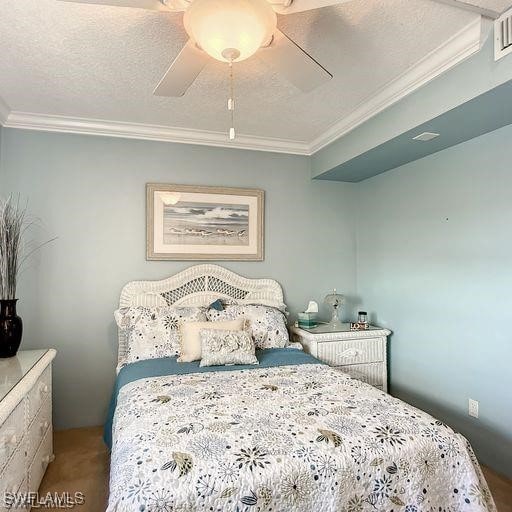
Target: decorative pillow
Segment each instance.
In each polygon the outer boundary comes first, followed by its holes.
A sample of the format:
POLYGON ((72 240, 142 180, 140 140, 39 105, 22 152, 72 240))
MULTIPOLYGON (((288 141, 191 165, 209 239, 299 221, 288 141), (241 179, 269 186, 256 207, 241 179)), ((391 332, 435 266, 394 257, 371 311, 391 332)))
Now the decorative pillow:
POLYGON ((245 330, 231 331, 225 331, 210 329, 202 329, 200 334, 202 349, 202 358, 200 363, 200 367, 209 366, 239 364, 259 364, 255 354, 255 345, 249 333, 245 330))
POLYGON ((187 322, 182 324, 180 328, 181 335, 180 338, 179 362, 190 362, 201 359, 201 344, 200 331, 206 329, 224 331, 241 330, 244 328, 246 321, 243 317, 230 321, 208 322, 187 322))
POLYGON ((284 314, 279 310, 272 307, 261 305, 227 305, 223 311, 217 311, 210 308, 207 312, 207 316, 210 321, 230 320, 238 318, 242 316, 248 319, 250 332, 254 340, 257 349, 278 348, 283 348, 287 346, 289 342, 289 337, 284 314))
POLYGON ((180 342, 180 334, 179 327, 183 322, 206 321, 205 308, 189 307, 159 306, 161 307, 132 307, 119 309, 114 314, 118 327, 124 331, 127 338, 128 346, 126 357, 121 366, 141 360, 165 357, 173 357, 178 355, 180 342))

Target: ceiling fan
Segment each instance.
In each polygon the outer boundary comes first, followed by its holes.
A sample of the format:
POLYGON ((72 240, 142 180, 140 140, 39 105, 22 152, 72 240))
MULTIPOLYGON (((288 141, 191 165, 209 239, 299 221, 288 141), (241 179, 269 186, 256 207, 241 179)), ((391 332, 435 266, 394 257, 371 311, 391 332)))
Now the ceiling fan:
POLYGON ((277 28, 277 20, 276 13, 286 14, 304 11, 346 2, 350 0, 61 0, 68 2, 139 8, 159 11, 184 12, 184 26, 190 38, 173 62, 155 89, 154 95, 175 97, 183 96, 207 63, 210 57, 230 64, 244 60, 255 54, 304 92, 310 91, 332 78, 332 74, 296 43, 277 28))
MULTIPOLYGON (((228 63, 230 74, 230 95, 228 101, 228 109, 231 114, 230 140, 235 138, 234 121, 233 63, 245 60, 255 54, 285 77, 300 90, 308 92, 330 80, 334 76, 294 41, 278 29, 276 14, 290 14, 345 3, 352 0, 61 0, 61 1, 122 7, 131 7, 159 11, 184 12, 183 23, 190 38, 175 59, 153 92, 156 96, 182 97, 211 58, 228 63)), ((472 4, 472 0, 433 0, 493 18, 497 17, 496 13, 472 4)))

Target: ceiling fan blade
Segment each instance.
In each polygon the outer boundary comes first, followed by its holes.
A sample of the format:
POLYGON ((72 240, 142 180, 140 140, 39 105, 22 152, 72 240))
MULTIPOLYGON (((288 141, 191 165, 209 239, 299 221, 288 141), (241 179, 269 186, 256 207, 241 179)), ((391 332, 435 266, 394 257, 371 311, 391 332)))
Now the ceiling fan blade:
POLYGON ((311 10, 324 7, 346 3, 353 0, 292 0, 290 3, 290 0, 269 0, 275 12, 279 14, 289 14, 311 10))
POLYGON ((157 96, 165 96, 176 97, 183 96, 184 94, 202 70, 209 60, 208 56, 203 50, 202 52, 190 38, 189 40, 175 59, 168 70, 155 89, 153 94, 157 96))
POLYGON ((77 3, 88 4, 94 4, 107 6, 126 7, 140 8, 142 9, 162 11, 182 11, 186 9, 187 4, 186 0, 170 0, 166 1, 154 0, 60 0, 60 1, 77 3))
POLYGON ((284 76, 293 84, 304 92, 308 92, 328 81, 332 78, 332 74, 328 71, 312 57, 281 31, 276 30, 272 43, 267 47, 260 49, 257 54, 260 58, 284 76))

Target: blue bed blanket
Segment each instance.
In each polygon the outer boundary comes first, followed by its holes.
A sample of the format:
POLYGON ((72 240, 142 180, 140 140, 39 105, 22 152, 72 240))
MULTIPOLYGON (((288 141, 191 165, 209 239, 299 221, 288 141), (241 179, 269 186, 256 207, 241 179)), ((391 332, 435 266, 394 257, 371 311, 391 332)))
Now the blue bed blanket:
POLYGON ((122 368, 117 377, 111 399, 104 431, 104 440, 108 447, 112 447, 112 431, 113 419, 117 403, 117 397, 122 387, 127 384, 140 379, 170 375, 181 375, 193 373, 199 373, 225 371, 248 370, 262 368, 269 368, 279 366, 309 364, 322 364, 319 360, 300 350, 285 348, 256 350, 256 355, 259 361, 259 365, 239 365, 221 366, 199 367, 199 361, 187 363, 178 363, 176 357, 145 360, 130 364, 122 368))

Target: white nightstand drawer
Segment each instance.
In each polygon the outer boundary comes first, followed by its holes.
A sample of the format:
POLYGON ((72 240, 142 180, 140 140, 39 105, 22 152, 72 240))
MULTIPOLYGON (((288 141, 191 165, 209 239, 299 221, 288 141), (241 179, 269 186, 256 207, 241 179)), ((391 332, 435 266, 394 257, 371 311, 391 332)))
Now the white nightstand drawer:
POLYGON ((7 510, 28 512, 31 500, 24 502, 24 496, 29 490, 36 492, 48 463, 52 458, 52 426, 51 422, 52 398, 51 365, 56 353, 52 348, 47 350, 37 350, 19 351, 15 357, 0 361, 0 373, 2 377, 2 386, 0 386, 0 512, 7 510), (15 492, 19 493, 17 503, 11 503, 13 497, 15 492), (4 492, 10 493, 8 503, 4 499, 4 492))
POLYGON ((382 362, 384 359, 385 350, 383 338, 368 338, 370 339, 334 341, 318 342, 318 358, 331 366, 337 366, 376 362, 382 362))
POLYGON ((10 414, 3 425, 0 426, 0 474, 7 463, 7 462, 15 451, 24 436, 25 422, 25 400, 23 399, 10 414))
POLYGON ((0 496, 0 512, 28 512, 28 506, 26 506, 26 499, 28 491, 27 480, 28 479, 24 478, 20 486, 15 490, 11 489, 4 493, 3 490, 0 496))
POLYGON ((339 330, 334 331, 323 325, 309 331, 295 327, 291 328, 293 339, 303 344, 304 350, 325 363, 338 368, 356 379, 361 380, 387 392, 387 337, 391 334, 390 330, 371 326, 368 330, 360 331, 352 331, 349 324, 343 324, 339 330))
POLYGON ((0 474, 0 497, 3 502, 4 494, 7 493, 15 494, 20 487, 23 481, 25 475, 23 470, 25 466, 25 451, 23 446, 19 446, 15 453, 12 456, 2 472, 0 474))
POLYGON ((16 495, 18 498, 19 503, 11 508, 10 507, 10 512, 28 512, 27 500, 30 502, 28 494, 28 478, 26 477, 17 491, 16 495))
POLYGON ((48 366, 42 373, 28 394, 28 419, 27 424, 30 424, 35 416, 38 412, 41 406, 46 399, 51 396, 52 389, 51 366, 48 366))
POLYGON ((371 363, 367 364, 342 366, 340 370, 348 374, 352 377, 356 379, 377 387, 381 388, 386 384, 383 382, 384 368, 384 363, 371 363))
POLYGON ((29 468, 28 477, 28 482, 29 492, 36 492, 38 489, 47 467, 49 463, 54 460, 53 449, 53 436, 52 427, 50 426, 46 432, 41 443, 29 468))
POLYGON ((29 428, 27 439, 27 455, 28 461, 32 461, 39 446, 45 434, 52 422, 52 416, 51 399, 46 399, 29 428))

